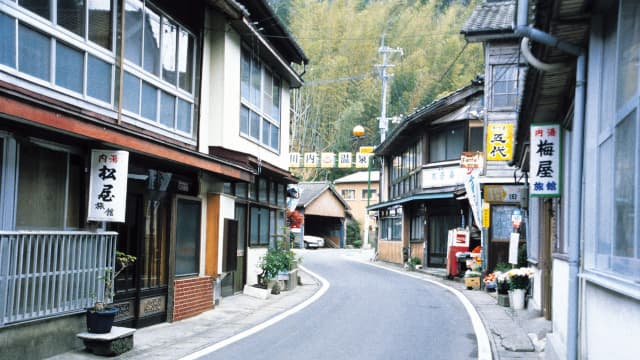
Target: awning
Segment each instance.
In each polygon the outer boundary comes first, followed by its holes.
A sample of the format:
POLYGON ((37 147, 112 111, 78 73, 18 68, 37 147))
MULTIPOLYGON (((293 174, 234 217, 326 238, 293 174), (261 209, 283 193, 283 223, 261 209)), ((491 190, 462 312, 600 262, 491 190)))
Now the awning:
POLYGON ((419 194, 400 199, 398 199, 382 203, 380 203, 367 207, 367 211, 375 210, 405 203, 415 201, 434 199, 439 199, 454 198, 454 191, 445 191, 447 192, 431 193, 427 193, 419 194))

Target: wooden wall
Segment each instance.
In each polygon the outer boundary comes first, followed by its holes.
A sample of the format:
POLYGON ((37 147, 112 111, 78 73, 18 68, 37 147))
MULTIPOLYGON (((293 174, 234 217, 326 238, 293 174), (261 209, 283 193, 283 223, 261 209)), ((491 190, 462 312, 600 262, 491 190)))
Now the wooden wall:
POLYGON ((380 240, 378 243, 378 259, 384 261, 390 262, 392 263, 403 264, 402 253, 402 241, 388 241, 380 240))

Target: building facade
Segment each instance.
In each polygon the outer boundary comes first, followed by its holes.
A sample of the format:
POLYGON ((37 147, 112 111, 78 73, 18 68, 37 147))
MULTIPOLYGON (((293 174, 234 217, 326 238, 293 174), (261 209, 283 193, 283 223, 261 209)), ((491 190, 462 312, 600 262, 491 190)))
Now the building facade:
POLYGON ((294 181, 286 170, 288 158, 289 88, 301 86, 303 81, 290 64, 308 62, 302 51, 279 23, 271 21, 264 33, 276 35, 272 41, 256 30, 252 21, 274 16, 264 2, 198 1, 186 5, 162 1, 129 0, 64 2, 60 1, 29 2, 0 0, 0 27, 3 37, 0 52, 0 147, 2 235, 0 241, 0 330, 6 340, 2 352, 44 357, 79 346, 74 334, 83 330, 83 311, 104 292, 100 274, 114 267, 115 249, 138 257, 136 263, 116 279, 114 303, 119 309, 117 324, 139 327, 166 321, 177 321, 212 308, 225 278, 246 282, 247 249, 269 245, 262 239, 277 236, 277 223, 284 215, 286 184, 294 181), (36 335, 44 344, 36 350, 28 345, 36 335), (232 241, 238 251, 225 253, 232 241), (126 167, 114 170, 116 162, 126 167), (127 192, 117 192, 121 183, 127 192))
MULTIPOLYGON (((558 358, 635 358, 633 347, 640 318, 640 288, 637 281, 640 276, 639 250, 640 246, 639 204, 640 130, 637 110, 639 81, 637 74, 638 32, 640 21, 639 4, 634 1, 550 1, 539 7, 531 7, 520 1, 515 31, 528 44, 527 61, 532 69, 526 80, 522 109, 519 120, 517 155, 518 165, 533 176, 540 173, 543 162, 533 159, 545 146, 536 129, 549 123, 561 129, 560 168, 561 190, 557 196, 530 197, 530 225, 535 242, 529 252, 543 279, 550 275, 551 291, 535 294, 534 299, 553 322, 553 331, 548 337, 547 353, 558 358)), ((536 190, 534 182, 530 187, 530 194, 536 190)))
POLYGON ((351 209, 353 220, 357 221, 360 231, 360 240, 369 239, 373 239, 372 233, 375 237, 376 227, 375 217, 367 212, 367 206, 378 204, 379 198, 379 171, 374 171, 360 171, 334 180, 334 187, 351 209), (365 232, 368 232, 368 237, 365 236, 365 232))

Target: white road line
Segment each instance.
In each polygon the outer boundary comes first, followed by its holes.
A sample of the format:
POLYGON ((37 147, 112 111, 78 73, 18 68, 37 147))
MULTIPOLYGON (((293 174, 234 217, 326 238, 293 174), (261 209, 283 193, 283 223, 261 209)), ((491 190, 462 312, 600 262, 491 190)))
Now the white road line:
POLYGON ((454 294, 458 298, 465 308, 471 320, 478 346, 478 360, 492 360, 492 353, 489 338, 483 323, 473 304, 458 290, 442 283, 403 271, 393 269, 373 263, 352 259, 355 261, 389 271, 390 271, 434 284, 444 288, 454 294))
POLYGON ((299 268, 320 281, 322 285, 318 291, 308 299, 292 308, 254 327, 237 334, 182 358, 180 360, 194 360, 211 353, 254 334, 300 311, 316 301, 327 292, 331 284, 327 280, 304 267, 299 265, 299 268))

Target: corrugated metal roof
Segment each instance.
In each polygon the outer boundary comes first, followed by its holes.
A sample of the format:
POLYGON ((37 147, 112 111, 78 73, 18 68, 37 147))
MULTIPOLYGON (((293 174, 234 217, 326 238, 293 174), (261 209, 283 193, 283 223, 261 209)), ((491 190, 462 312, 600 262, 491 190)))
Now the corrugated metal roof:
POLYGON ((330 182, 326 181, 322 182, 302 182, 298 184, 298 188, 300 192, 300 195, 297 207, 301 207, 305 208, 326 191, 331 191, 336 197, 343 205, 347 209, 351 209, 346 202, 337 192, 333 187, 330 182))
MULTIPOLYGON (((347 183, 361 183, 369 181, 369 171, 360 171, 334 180, 334 184, 347 183)), ((370 182, 379 182, 379 171, 370 171, 370 182)))

